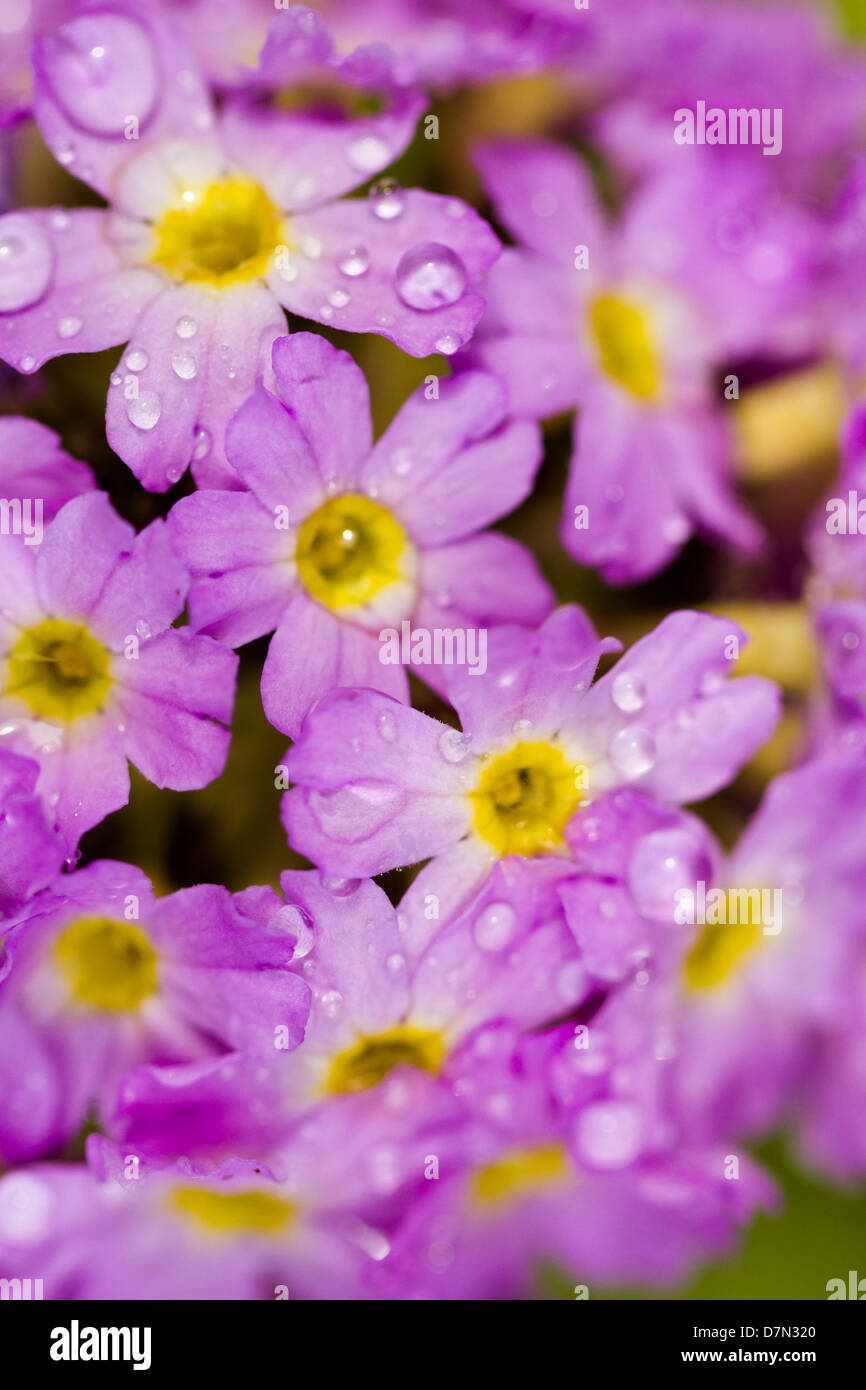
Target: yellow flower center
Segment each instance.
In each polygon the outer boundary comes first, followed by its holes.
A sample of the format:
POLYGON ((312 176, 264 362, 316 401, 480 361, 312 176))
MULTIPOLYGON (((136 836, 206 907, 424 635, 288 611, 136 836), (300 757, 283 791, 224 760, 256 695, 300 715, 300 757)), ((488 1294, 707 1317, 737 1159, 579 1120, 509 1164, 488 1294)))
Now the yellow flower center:
POLYGON ((660 371, 655 337, 647 314, 635 304, 613 293, 601 293, 594 298, 589 309, 590 331, 604 372, 637 398, 648 401, 657 399, 661 390, 660 371))
POLYGON ((403 529, 388 510, 361 494, 348 494, 328 500, 306 519, 299 528, 295 559, 301 579, 311 596, 333 610, 365 605, 389 585, 404 578, 401 565, 407 554, 408 542, 403 529))
POLYGON ((35 627, 24 630, 9 655, 6 693, 23 699, 39 718, 72 720, 94 712, 102 706, 112 682, 109 672, 109 654, 83 627, 55 619, 47 619, 35 627))
POLYGON ((101 917, 84 917, 76 920, 60 934, 54 949, 55 959, 75 1003, 94 1010, 116 1013, 134 1011, 157 988, 157 957, 146 935, 133 923, 101 917))
POLYGON ((293 1204, 262 1190, 230 1192, 216 1192, 202 1187, 190 1186, 176 1188, 169 1199, 171 1208, 182 1215, 197 1229, 214 1235, 232 1237, 250 1234, 276 1235, 285 1231, 295 1218, 296 1210, 293 1204))
POLYGON ((572 762, 560 748, 546 743, 521 743, 506 752, 492 757, 483 767, 476 790, 471 794, 477 833, 502 856, 515 854, 530 857, 556 852, 563 846, 563 829, 575 811, 587 787, 587 768, 572 762))
POLYGON ((726 896, 725 921, 708 922, 686 957, 683 968, 686 985, 691 991, 704 991, 713 989, 724 983, 741 967, 763 940, 760 890, 729 890, 726 896))
POLYGON ((180 206, 166 212, 156 227, 157 247, 152 259, 178 280, 209 283, 219 287, 252 280, 265 274, 274 249, 281 243, 283 218, 268 196, 256 183, 242 176, 232 176, 211 184, 202 190, 187 190, 182 194, 180 206))
POLYGON ((372 1088, 386 1078, 392 1070, 399 1066, 409 1066, 434 1074, 438 1071, 445 1053, 445 1040, 440 1033, 406 1024, 396 1026, 385 1033, 362 1037, 352 1046, 333 1059, 325 1084, 325 1091, 334 1094, 354 1093, 372 1088))
POLYGON ((472 1177, 470 1195, 473 1206, 485 1208, 504 1205, 568 1181, 573 1173, 560 1147, 555 1145, 513 1151, 497 1161, 478 1169, 472 1177))

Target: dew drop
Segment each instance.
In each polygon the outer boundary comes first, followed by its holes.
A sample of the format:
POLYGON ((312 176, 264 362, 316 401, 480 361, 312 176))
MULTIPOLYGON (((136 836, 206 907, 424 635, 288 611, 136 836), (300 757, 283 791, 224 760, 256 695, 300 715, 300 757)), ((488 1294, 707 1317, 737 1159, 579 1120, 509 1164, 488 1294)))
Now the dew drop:
POLYGON ((465 289, 467 277, 465 268, 459 257, 451 248, 437 242, 426 242, 411 248, 401 257, 396 270, 395 285, 398 295, 407 306, 422 311, 430 311, 453 304, 459 300, 465 289))
POLYGON ((145 370, 149 363, 149 354, 143 348, 132 348, 127 351, 124 361, 127 368, 130 372, 139 373, 145 370))
POLYGON ((612 698, 615 705, 622 711, 628 713, 633 713, 642 709, 646 701, 647 693, 645 684, 639 676, 628 671, 622 671, 615 675, 612 685, 612 698))
POLYGON ((197 375, 197 363, 192 353, 186 349, 179 349, 172 353, 171 364, 174 372, 181 380, 192 380, 197 375))
POLYGON ((506 902, 494 902, 485 907, 476 917, 473 927, 473 935, 478 946, 484 951, 500 951, 510 943, 514 935, 517 920, 515 910, 506 902))
POLYGON ((389 162, 390 156, 390 150, 383 140, 373 135, 366 135, 355 140, 349 145, 346 152, 349 163, 358 171, 369 174, 376 172, 389 162))
POLYGON ((468 751, 463 734, 456 730, 446 729, 439 737, 438 744, 441 755, 448 762, 456 764, 463 761, 468 751))
POLYGON ((390 743, 396 742, 397 732, 396 722, 393 714, 389 711, 382 711, 378 717, 378 731, 383 740, 390 743))
POLYGON ((338 267, 342 273, 351 278, 355 278, 363 275, 368 271, 370 264, 370 254, 366 247, 360 246, 354 246, 347 249, 339 255, 337 262, 338 267))
POLYGON ((638 727, 628 727, 619 730, 612 739, 608 750, 611 763, 622 776, 630 780, 638 778, 650 771, 654 765, 656 756, 655 743, 650 733, 645 729, 638 727))
POLYGON ((54 254, 49 240, 35 219, 21 213, 12 213, 0 218, 0 312, 14 312, 34 304, 42 298, 49 284, 53 270, 54 254))
POLYGON ((161 399, 157 393, 152 391, 143 391, 138 398, 129 401, 127 408, 127 414, 130 421, 135 427, 145 431, 153 429, 159 421, 162 411, 161 399))
POLYGON ((57 324, 57 332, 59 337, 63 339, 68 339, 77 335, 81 330, 83 326, 82 320, 78 317, 72 315, 61 317, 57 324))
POLYGON ((393 178, 384 178, 373 184, 370 190, 369 199, 371 211, 378 219, 386 221, 396 219, 402 215, 405 205, 403 191, 398 183, 393 178))
POLYGON ((183 340, 187 340, 195 336, 198 329, 198 325, 196 320, 190 316, 184 315, 175 323, 175 334, 183 340))

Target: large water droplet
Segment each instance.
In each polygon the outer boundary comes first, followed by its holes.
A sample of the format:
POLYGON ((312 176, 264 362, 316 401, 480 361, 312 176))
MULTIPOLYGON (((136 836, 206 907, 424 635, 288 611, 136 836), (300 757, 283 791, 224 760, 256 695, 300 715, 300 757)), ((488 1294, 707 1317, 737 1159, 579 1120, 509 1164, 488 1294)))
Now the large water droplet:
POLYGON ((462 296, 467 280, 465 267, 459 257, 451 248, 437 242, 426 242, 413 247, 402 256, 396 270, 395 285, 399 296, 408 307, 423 311, 430 311, 453 304, 462 296))
POLYGON ((474 922, 473 933, 476 943, 482 950, 495 952, 504 949, 511 941, 514 935, 517 920, 515 911, 507 902, 493 902, 480 911, 474 922))
POLYGON ((42 298, 50 282, 53 269, 54 254, 48 237, 36 220, 22 213, 12 213, 0 218, 0 312, 16 312, 37 302, 42 298))
POLYGON ((654 765, 656 757, 655 743, 650 733, 645 729, 638 727, 628 727, 619 730, 612 739, 609 748, 609 757, 613 766, 620 775, 629 780, 634 780, 650 771, 654 765))
POLYGON ((628 671, 621 671, 615 675, 612 684, 612 697, 615 705, 622 711, 628 713, 636 712, 643 708, 646 701, 647 693, 644 681, 637 675, 628 671))
POLYGON ((128 402, 127 413, 130 422, 137 428, 144 430, 150 430, 154 428, 160 419, 162 411, 161 399, 155 391, 144 391, 135 399, 128 402))
POLYGON ((51 94, 71 120, 83 130, 103 136, 120 135, 132 113, 142 125, 150 116, 160 88, 159 66, 153 43, 144 27, 130 17, 104 12, 74 18, 42 42, 43 73, 51 89, 51 94))
POLYGON ((175 325, 175 334, 182 339, 187 340, 195 336, 198 329, 198 325, 195 319, 190 316, 186 315, 178 319, 175 325))

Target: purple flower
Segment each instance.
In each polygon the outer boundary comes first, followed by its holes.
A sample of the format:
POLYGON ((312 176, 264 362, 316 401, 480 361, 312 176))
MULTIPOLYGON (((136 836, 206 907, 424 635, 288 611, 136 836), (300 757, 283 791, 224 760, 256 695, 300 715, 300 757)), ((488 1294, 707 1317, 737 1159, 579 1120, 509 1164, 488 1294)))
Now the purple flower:
POLYGON ((246 1053, 267 1061, 296 1046, 303 1036, 310 998, 308 984, 287 968, 297 942, 278 913, 280 901, 270 889, 233 896, 223 886, 201 885, 155 900, 149 879, 133 866, 103 860, 71 874, 56 877, 45 891, 32 898, 6 929, 0 998, 0 1053, 5 1101, 0 1122, 0 1152, 8 1163, 50 1153, 76 1132, 92 1106, 104 1120, 112 1114, 118 1087, 131 1068, 148 1063, 173 1063, 246 1053))
POLYGON ((434 856, 413 884, 409 896, 418 909, 429 892, 452 909, 499 857, 514 854, 530 857, 568 854, 563 831, 578 808, 618 787, 633 787, 662 802, 693 801, 723 787, 771 732, 778 716, 778 691, 758 676, 728 682, 729 657, 745 636, 728 620, 691 612, 672 613, 590 689, 598 658, 618 644, 598 639, 581 609, 567 607, 557 610, 533 635, 514 627, 495 629, 489 637, 487 674, 477 679, 454 669, 447 685, 463 733, 370 691, 337 692, 313 711, 287 759, 293 787, 284 800, 284 819, 291 844, 330 874, 375 874, 434 856))
POLYGON ((866 760, 840 751, 781 775, 772 782, 759 809, 731 853, 724 857, 703 823, 691 816, 668 816, 667 823, 639 800, 619 820, 630 829, 613 845, 609 824, 598 822, 593 808, 577 815, 568 830, 580 875, 561 890, 566 914, 589 967, 604 959, 612 980, 631 974, 635 951, 641 948, 658 983, 671 1076, 669 1095, 680 1125, 697 1142, 724 1142, 726 1137, 765 1134, 797 1105, 797 1095, 812 1066, 817 1038, 833 1032, 856 988, 866 929, 866 876, 859 829, 866 806, 866 760), (607 923, 599 910, 600 898, 612 904, 607 923), (628 926, 610 939, 610 919, 628 926))
POLYGON ((590 1098, 575 1112, 557 1097, 556 1069, 576 1066, 581 1058, 569 1028, 557 1036, 516 1040, 505 1031, 480 1045, 460 1081, 464 1103, 480 1122, 470 1134, 462 1168, 449 1164, 409 1210, 391 1238, 391 1253, 377 1272, 376 1285, 390 1298, 507 1299, 531 1297, 540 1260, 576 1281, 575 1297, 590 1297, 595 1286, 636 1280, 658 1286, 680 1280, 693 1264, 729 1249, 737 1230, 759 1207, 775 1205, 772 1186, 744 1155, 737 1181, 727 1181, 723 1151, 686 1144, 654 1147, 645 1141, 634 1106, 617 1099, 590 1098))
POLYGON ((163 491, 173 484, 192 460, 199 482, 225 487, 235 481, 223 454, 225 425, 268 366, 271 344, 285 329, 283 309, 354 332, 380 332, 414 355, 456 351, 471 335, 484 304, 468 284, 481 278, 498 253, 498 240, 473 210, 454 198, 387 188, 362 201, 340 199, 391 162, 410 140, 422 99, 402 94, 377 115, 338 125, 231 101, 216 118, 206 87, 175 33, 157 14, 114 2, 75 18, 36 46, 36 116, 46 143, 62 164, 110 201, 111 209, 25 210, 0 218, 0 239, 7 250, 0 279, 0 353, 23 373, 66 351, 93 351, 130 341, 108 395, 107 439, 149 489, 163 491))
POLYGON ((531 556, 519 543, 497 533, 474 534, 521 502, 530 490, 542 450, 537 425, 505 418, 505 390, 495 378, 477 373, 442 382, 433 399, 420 387, 374 446, 366 381, 350 357, 314 335, 296 334, 274 344, 275 397, 261 384, 230 426, 226 445, 230 462, 249 492, 202 491, 178 501, 169 518, 175 545, 193 575, 189 608, 193 628, 236 647, 276 628, 262 672, 262 697, 268 720, 295 738, 306 715, 334 686, 368 686, 408 703, 408 681, 400 657, 416 655, 415 670, 432 684, 442 683, 433 639, 448 634, 439 657, 483 669, 487 622, 538 622, 549 612, 553 599, 531 556))
MULTIPOLYGON (((244 1143, 240 1152, 270 1151, 296 1124, 300 1115, 375 1089, 383 1095, 384 1108, 393 1110, 407 1084, 416 1096, 418 1073, 435 1077, 445 1096, 451 1095, 467 1039, 490 1022, 505 1018, 523 1030, 548 1024, 586 999, 592 989, 560 907, 557 888, 570 869, 565 860, 538 865, 510 859, 497 866, 465 911, 441 922, 432 916, 415 927, 392 907, 382 889, 368 880, 333 884, 312 872, 286 872, 281 880, 287 903, 284 915, 299 939, 292 967, 312 990, 311 1010, 301 1047, 266 1068, 260 1062, 241 1067, 232 1059, 185 1066, 150 1066, 127 1076, 111 1131, 124 1142, 149 1153, 225 1152, 228 1145, 244 1143)), ((423 1087, 417 1104, 429 1110, 432 1102, 423 1087)))
POLYGON ((6 534, 26 535, 29 545, 41 542, 42 526, 52 520, 59 508, 72 498, 95 488, 96 483, 89 466, 70 457, 63 449, 58 436, 51 430, 34 420, 19 416, 0 417, 0 507, 9 504, 1 514, 0 545, 4 545, 6 534))
POLYGON ((40 1269, 45 1298, 85 1300, 195 1299, 222 1300, 298 1298, 359 1299, 365 1297, 363 1282, 374 1257, 381 1253, 382 1239, 340 1206, 340 1179, 355 1162, 355 1147, 315 1148, 318 1171, 311 1161, 304 1174, 306 1184, 278 1183, 264 1163, 229 1158, 206 1175, 193 1170, 187 1162, 153 1170, 94 1135, 88 1143, 89 1168, 79 1164, 39 1164, 13 1171, 0 1180, 0 1267, 3 1277, 27 1277, 31 1265, 40 1269))
POLYGON ((59 871, 65 857, 62 840, 48 825, 44 806, 35 789, 39 772, 38 763, 0 748, 0 920, 15 914, 27 899, 44 888, 59 871))
POLYGON ((63 505, 37 550, 12 537, 2 542, 4 563, 0 571, 0 653, 4 662, 0 695, 0 736, 11 749, 40 763, 39 792, 71 853, 83 833, 129 799, 128 757, 155 785, 182 791, 205 786, 220 773, 227 754, 237 658, 220 643, 170 626, 183 609, 189 576, 173 552, 165 523, 157 520, 138 535, 115 514, 105 493, 91 491, 63 505))
MULTIPOLYGON (((590 123, 592 134, 619 169, 641 174, 672 162, 673 113, 705 103, 706 110, 779 110, 780 157, 765 160, 775 181, 806 199, 825 197, 834 173, 859 144, 866 89, 866 69, 859 54, 843 43, 822 7, 805 4, 732 4, 725 0, 675 0, 651 6, 640 0, 622 0, 596 16, 593 55, 597 80, 602 82, 608 99, 590 123)), ((761 152, 752 144, 716 145, 706 150, 714 164, 730 161, 750 162, 761 152)))
POLYGON ((541 417, 578 406, 574 450, 560 535, 565 548, 582 563, 598 566, 611 583, 629 582, 651 575, 668 562, 696 527, 752 551, 761 535, 731 489, 732 443, 716 376, 751 355, 804 351, 815 333, 803 305, 813 280, 814 238, 809 217, 781 206, 768 178, 755 167, 723 169, 684 165, 647 182, 628 204, 616 226, 608 225, 586 170, 570 151, 541 141, 488 146, 479 152, 480 167, 499 216, 520 244, 506 249, 485 284, 487 311, 465 360, 501 374, 509 383, 511 410, 541 417))

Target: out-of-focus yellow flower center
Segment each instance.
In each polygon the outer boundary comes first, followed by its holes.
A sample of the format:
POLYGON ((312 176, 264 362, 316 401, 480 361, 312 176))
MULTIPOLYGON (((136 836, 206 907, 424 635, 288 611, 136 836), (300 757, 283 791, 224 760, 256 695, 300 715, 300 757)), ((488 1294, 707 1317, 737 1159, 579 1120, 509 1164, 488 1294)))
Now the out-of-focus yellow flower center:
POLYGON ((561 1148, 555 1145, 511 1151, 500 1159, 477 1170, 471 1178, 471 1201, 474 1206, 484 1208, 502 1206, 568 1181, 572 1171, 561 1148))
POLYGON ((82 626, 55 619, 48 619, 34 627, 24 630, 8 656, 6 693, 23 699, 39 718, 71 720, 96 711, 102 706, 112 682, 109 672, 109 653, 82 626))
POLYGON ((295 559, 301 579, 311 596, 333 610, 365 605, 386 587, 402 578, 401 565, 409 546, 403 529, 388 510, 361 494, 347 494, 327 501, 306 519, 299 528, 295 559))
POLYGON ((726 922, 707 923, 686 957, 683 968, 686 985, 691 991, 704 991, 713 989, 723 984, 741 967, 762 941, 761 896, 760 890, 752 890, 748 894, 740 890, 729 890, 726 899, 726 922))
POLYGON ((506 752, 492 757, 482 768, 477 788, 471 795, 477 833, 502 856, 515 854, 529 857, 557 852, 563 845, 563 829, 576 810, 587 786, 587 769, 571 762, 562 749, 550 744, 521 742, 506 752))
POLYGON ((65 929, 56 942, 54 949, 55 959, 74 1003, 94 1010, 116 1013, 133 1011, 157 989, 157 957, 146 935, 133 923, 102 917, 85 917, 78 919, 65 929))
POLYGON ((176 1188, 170 1197, 170 1205, 197 1229, 213 1235, 228 1237, 257 1234, 278 1235, 287 1229, 295 1219, 296 1209, 293 1204, 266 1191, 258 1190, 231 1192, 218 1192, 195 1186, 176 1188))
POLYGON ((325 1084, 325 1091, 334 1094, 354 1093, 372 1088, 386 1078, 393 1069, 400 1066, 409 1066, 434 1074, 438 1071, 446 1050, 445 1040, 441 1033, 406 1024, 397 1026, 381 1034, 362 1037, 354 1044, 333 1059, 325 1084))
POLYGON ((233 176, 211 184, 202 190, 187 190, 182 194, 180 206, 165 213, 156 227, 157 246, 152 260, 177 279, 223 286, 252 280, 266 273, 270 259, 282 239, 283 217, 268 197, 256 183, 242 176, 233 176))
POLYGON ((589 311, 591 335, 604 372, 638 399, 649 401, 657 399, 661 388, 659 356, 651 324, 646 312, 632 302, 613 293, 601 293, 592 300, 589 311))

